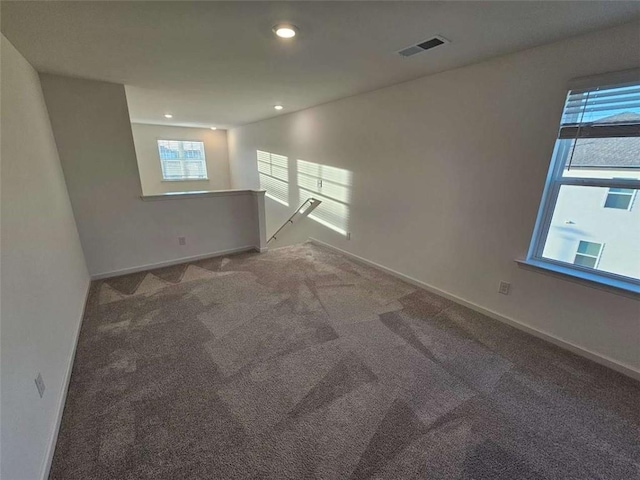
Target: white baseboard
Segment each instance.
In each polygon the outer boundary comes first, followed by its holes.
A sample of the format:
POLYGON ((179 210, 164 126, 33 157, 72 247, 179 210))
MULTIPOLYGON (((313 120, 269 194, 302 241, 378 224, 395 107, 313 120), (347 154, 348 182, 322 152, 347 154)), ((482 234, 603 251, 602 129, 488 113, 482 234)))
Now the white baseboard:
POLYGON ((49 476, 62 419, 67 397, 68 390, 70 383, 79 337, 86 311, 86 307, 91 289, 91 282, 89 282, 87 288, 83 305, 81 311, 81 315, 75 335, 72 352, 63 381, 63 388, 58 402, 55 426, 48 443, 48 447, 41 470, 40 479, 47 480, 49 476))
POLYGON ((251 245, 249 246, 245 246, 198 255, 179 258, 175 259, 151 264, 141 265, 113 271, 100 273, 91 275, 91 279, 94 280, 104 279, 117 276, 170 266, 204 259, 249 251, 256 251, 261 252, 266 251, 266 249, 251 245))
POLYGON ((471 309, 537 337, 618 372, 640 381, 640 371, 606 356, 593 352, 543 331, 537 329, 466 300, 450 293, 384 266, 314 238, 309 238, 310 242, 337 252, 363 264, 379 269, 411 284, 446 298, 471 309))

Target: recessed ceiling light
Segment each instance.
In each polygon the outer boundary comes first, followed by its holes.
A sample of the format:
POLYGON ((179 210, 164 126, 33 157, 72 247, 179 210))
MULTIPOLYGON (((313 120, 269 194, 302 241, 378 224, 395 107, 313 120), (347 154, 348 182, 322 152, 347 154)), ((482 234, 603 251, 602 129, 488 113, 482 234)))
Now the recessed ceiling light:
POLYGON ((273 31, 278 37, 285 38, 290 38, 294 37, 297 33, 298 29, 294 25, 288 24, 280 24, 273 27, 273 31))
POLYGON ((172 118, 174 116, 171 114, 165 114, 164 117, 168 119, 172 118))
POLYGON ((281 105, 276 105, 275 104, 274 109, 278 110, 282 110, 284 107, 281 105))
POLYGON ((215 131, 216 129, 217 131, 217 127, 210 127, 210 129, 215 131))

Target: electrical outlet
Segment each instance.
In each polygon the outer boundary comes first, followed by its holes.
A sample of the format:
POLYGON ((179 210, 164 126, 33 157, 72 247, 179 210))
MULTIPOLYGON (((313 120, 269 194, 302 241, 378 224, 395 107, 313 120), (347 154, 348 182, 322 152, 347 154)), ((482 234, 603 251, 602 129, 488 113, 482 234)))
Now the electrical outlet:
POLYGON ((322 187, 323 182, 322 179, 318 179, 317 182, 317 187, 321 189, 322 187))
POLYGON ((347 236, 347 240, 351 240, 351 232, 347 232, 346 238, 347 236))
POLYGON ((510 283, 502 281, 501 281, 499 285, 498 293, 505 295, 508 295, 510 291, 510 283))
POLYGON ((178 241, 179 245, 183 246, 186 245, 186 237, 182 236, 180 236, 179 238, 178 236, 178 241))
POLYGON ((40 398, 42 398, 45 390, 45 385, 42 378, 41 373, 38 373, 37 378, 36 376, 35 382, 40 398))

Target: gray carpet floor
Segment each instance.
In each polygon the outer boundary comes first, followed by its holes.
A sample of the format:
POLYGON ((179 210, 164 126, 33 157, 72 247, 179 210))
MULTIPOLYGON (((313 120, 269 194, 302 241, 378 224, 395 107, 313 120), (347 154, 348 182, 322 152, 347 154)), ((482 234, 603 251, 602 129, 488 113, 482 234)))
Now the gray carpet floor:
POLYGON ((640 383, 454 303, 315 245, 304 244, 259 254, 244 254, 207 260, 92 283, 51 473, 51 479, 569 479, 640 479, 640 383))

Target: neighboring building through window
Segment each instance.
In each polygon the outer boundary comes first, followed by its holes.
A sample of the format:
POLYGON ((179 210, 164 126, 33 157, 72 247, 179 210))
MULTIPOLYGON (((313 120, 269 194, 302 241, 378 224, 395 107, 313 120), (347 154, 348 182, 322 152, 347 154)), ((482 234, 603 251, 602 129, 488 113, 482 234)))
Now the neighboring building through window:
POLYGON ((163 181, 208 180, 204 147, 204 143, 199 141, 159 140, 157 141, 162 171, 163 181))
POLYGON ((640 208, 634 208, 634 201, 640 186, 640 82, 629 84, 608 86, 570 91, 567 98, 545 190, 528 259, 535 264, 562 271, 600 282, 640 291, 640 208))

